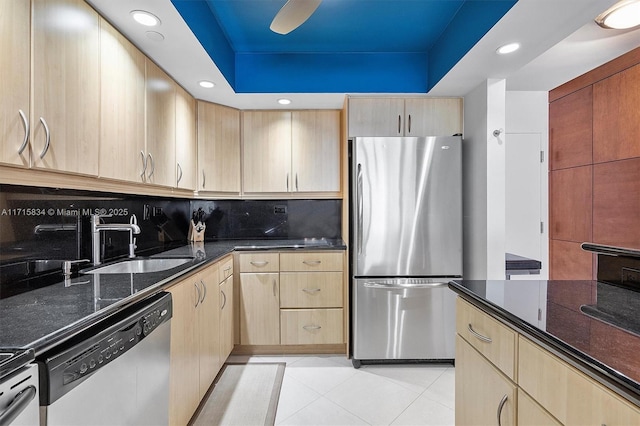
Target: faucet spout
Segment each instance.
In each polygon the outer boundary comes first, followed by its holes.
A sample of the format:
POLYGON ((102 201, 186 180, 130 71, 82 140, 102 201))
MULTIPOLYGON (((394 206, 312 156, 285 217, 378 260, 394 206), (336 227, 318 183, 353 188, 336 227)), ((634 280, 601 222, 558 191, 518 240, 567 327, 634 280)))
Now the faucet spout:
POLYGON ((133 214, 129 223, 124 224, 120 223, 106 224, 100 223, 101 218, 106 216, 96 215, 91 215, 92 250, 92 255, 93 265, 97 265, 101 264, 100 241, 100 231, 124 231, 129 232, 129 257, 131 258, 135 257, 135 251, 136 245, 133 235, 141 232, 140 228, 137 224, 137 218, 133 214))

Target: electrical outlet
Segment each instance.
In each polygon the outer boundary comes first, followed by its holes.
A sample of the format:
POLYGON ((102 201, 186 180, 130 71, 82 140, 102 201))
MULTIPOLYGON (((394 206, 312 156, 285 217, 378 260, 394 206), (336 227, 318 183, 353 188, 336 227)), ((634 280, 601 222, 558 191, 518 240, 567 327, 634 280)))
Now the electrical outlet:
POLYGON ((160 216, 163 214, 163 209, 160 207, 155 207, 155 205, 152 209, 152 215, 153 217, 160 216))
POLYGON ((622 284, 633 284, 637 285, 640 284, 640 270, 638 270, 630 268, 623 267, 622 270, 622 284))
POLYGON ((287 207, 283 205, 276 205, 278 206, 274 206, 274 214, 286 214, 287 212, 287 207))

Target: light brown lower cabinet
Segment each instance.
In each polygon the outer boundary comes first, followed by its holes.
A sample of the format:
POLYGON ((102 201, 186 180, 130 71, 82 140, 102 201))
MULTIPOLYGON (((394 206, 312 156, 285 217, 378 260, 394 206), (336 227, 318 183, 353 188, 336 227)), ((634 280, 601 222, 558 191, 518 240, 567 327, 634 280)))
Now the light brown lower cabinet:
POLYGON ((517 424, 526 426, 553 425, 640 425, 640 411, 638 407, 550 352, 539 344, 520 334, 482 310, 458 298, 457 310, 456 361, 456 425, 498 424, 503 425, 517 424), (515 372, 511 381, 508 376, 515 372))
POLYGON ((343 311, 340 307, 336 309, 280 309, 281 338, 281 344, 286 345, 340 344, 344 341, 343 332, 343 311))
POLYGON ((456 335, 456 342, 455 407, 455 417, 457 425, 496 425, 507 426, 516 424, 516 385, 512 382, 496 368, 459 335, 456 335))
POLYGON ((233 350, 234 342, 234 317, 233 312, 234 302, 233 279, 233 275, 230 275, 219 284, 220 300, 220 319, 219 330, 220 342, 219 346, 220 362, 223 363, 233 350))
POLYGON ((280 345, 279 284, 279 273, 244 273, 240 272, 240 344, 245 345, 280 345))

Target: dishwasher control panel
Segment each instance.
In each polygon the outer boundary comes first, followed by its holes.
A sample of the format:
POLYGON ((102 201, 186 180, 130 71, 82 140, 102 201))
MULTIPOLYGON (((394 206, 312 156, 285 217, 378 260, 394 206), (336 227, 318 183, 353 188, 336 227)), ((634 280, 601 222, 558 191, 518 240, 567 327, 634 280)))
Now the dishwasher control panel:
POLYGON ((48 405, 77 385, 101 368, 113 361, 132 348, 157 328, 168 321, 172 315, 171 296, 167 293, 161 293, 162 297, 154 302, 143 302, 128 309, 108 320, 104 321, 74 337, 62 347, 56 350, 55 348, 38 360, 44 366, 41 370, 41 382, 46 381, 46 386, 41 386, 41 405, 48 405), (47 403, 42 404, 43 398, 47 403))

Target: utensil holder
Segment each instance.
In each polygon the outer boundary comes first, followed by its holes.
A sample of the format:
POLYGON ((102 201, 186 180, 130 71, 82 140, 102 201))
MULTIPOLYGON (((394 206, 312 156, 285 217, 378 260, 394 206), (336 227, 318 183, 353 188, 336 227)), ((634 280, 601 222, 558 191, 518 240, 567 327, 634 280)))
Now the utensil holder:
POLYGON ((188 237, 189 241, 196 242, 200 242, 204 241, 205 232, 206 226, 203 222, 198 222, 196 223, 191 219, 188 233, 188 237))

